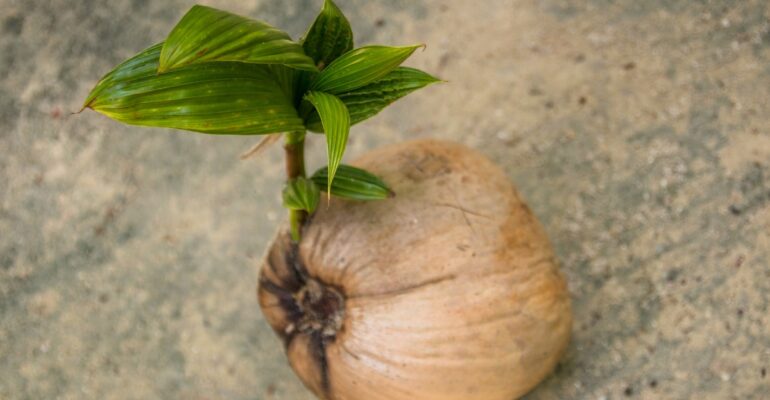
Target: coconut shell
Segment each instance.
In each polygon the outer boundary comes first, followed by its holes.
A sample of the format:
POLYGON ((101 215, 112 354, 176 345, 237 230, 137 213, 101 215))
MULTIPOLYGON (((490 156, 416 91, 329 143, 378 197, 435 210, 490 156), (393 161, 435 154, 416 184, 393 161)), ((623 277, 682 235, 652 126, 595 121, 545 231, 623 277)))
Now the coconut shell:
POLYGON ((283 340, 291 366, 310 390, 325 400, 513 400, 529 391, 553 370, 568 343, 572 321, 568 292, 545 232, 502 171, 484 156, 459 144, 433 140, 417 140, 375 150, 352 163, 381 177, 397 195, 384 201, 357 202, 332 198, 328 206, 325 199, 303 229, 301 243, 292 243, 286 230, 281 230, 268 252, 260 276, 259 302, 268 321, 283 340))

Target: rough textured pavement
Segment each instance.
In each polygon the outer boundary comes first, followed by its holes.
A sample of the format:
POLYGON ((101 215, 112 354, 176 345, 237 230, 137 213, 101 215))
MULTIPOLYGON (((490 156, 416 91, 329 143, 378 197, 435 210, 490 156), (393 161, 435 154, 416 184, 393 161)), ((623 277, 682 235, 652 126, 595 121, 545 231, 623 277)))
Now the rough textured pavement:
MULTIPOLYGON (((770 6, 764 1, 588 0, 584 1, 338 0, 353 21, 358 43, 429 44, 409 62, 451 81, 409 97, 376 118, 352 130, 349 159, 376 146, 407 138, 432 136, 452 139, 479 149, 503 166, 550 233, 569 283, 576 317, 573 343, 558 370, 526 399, 763 399, 770 393, 770 108, 770 6)), ((96 80, 121 60, 162 39, 192 3, 184 1, 118 1, 0 0, 0 399, 232 399, 299 400, 312 399, 286 365, 280 345, 259 313, 254 294, 258 261, 283 212, 277 197, 283 169, 277 147, 256 160, 241 162, 236 156, 256 141, 253 137, 213 137, 167 130, 126 127, 91 112, 71 116, 96 80)), ((298 36, 314 17, 321 0, 217 0, 204 3, 264 19, 298 36)), ((323 142, 316 137, 309 149, 313 166, 323 163, 323 142)))

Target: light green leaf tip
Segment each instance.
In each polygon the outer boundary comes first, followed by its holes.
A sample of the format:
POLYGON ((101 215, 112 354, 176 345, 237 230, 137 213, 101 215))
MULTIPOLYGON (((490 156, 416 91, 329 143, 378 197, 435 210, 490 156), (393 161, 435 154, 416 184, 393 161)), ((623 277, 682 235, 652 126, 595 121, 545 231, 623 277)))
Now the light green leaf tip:
POLYGON ((324 4, 319 14, 301 41, 306 54, 314 60, 318 68, 322 69, 343 54, 353 49, 353 33, 348 20, 332 0, 325 0, 324 4))
POLYGON ((327 195, 330 196, 332 183, 337 169, 341 162, 345 150, 350 128, 350 116, 347 108, 343 102, 336 96, 327 93, 315 91, 310 91, 305 95, 305 99, 311 103, 319 113, 326 137, 327 146, 328 168, 327 195))

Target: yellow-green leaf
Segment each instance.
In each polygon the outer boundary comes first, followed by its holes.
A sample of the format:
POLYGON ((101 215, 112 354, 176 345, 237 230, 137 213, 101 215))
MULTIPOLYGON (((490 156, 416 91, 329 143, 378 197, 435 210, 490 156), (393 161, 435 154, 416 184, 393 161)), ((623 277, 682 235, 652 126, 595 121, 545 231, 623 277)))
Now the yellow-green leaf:
MULTIPOLYGON (((397 100, 416 90, 440 81, 441 80, 417 69, 406 67, 398 67, 382 78, 363 87, 338 95, 348 109, 352 125, 374 116, 387 106, 397 100)), ((311 112, 304 123, 309 130, 317 132, 324 132, 319 115, 315 112, 311 112)))
POLYGON ((206 6, 195 5, 185 15, 169 34, 161 53, 158 72, 162 73, 182 66, 199 63, 217 61, 235 61, 262 64, 281 64, 298 69, 312 71, 316 70, 313 60, 305 54, 301 45, 291 40, 288 34, 265 23, 206 6))
POLYGON ((350 117, 347 109, 344 103, 336 96, 322 92, 310 91, 304 98, 311 103, 319 113, 326 137, 327 146, 328 168, 327 190, 330 194, 333 180, 337 169, 342 159, 345 149, 350 127, 350 117))
MULTIPOLYGON (((338 197, 356 200, 379 200, 394 196, 394 194, 382 180, 368 171, 345 164, 341 164, 338 168, 333 182, 330 189, 331 194, 338 197)), ((311 178, 316 184, 323 188, 328 181, 328 168, 324 167, 315 172, 311 178)))
POLYGON ((326 92, 332 94, 340 94, 357 89, 382 78, 396 68, 412 54, 419 46, 398 47, 376 46, 366 46, 347 52, 335 60, 318 74, 317 78, 310 84, 310 90, 326 92))
POLYGON ((156 74, 162 43, 151 47, 121 64, 101 79, 87 98, 84 106, 127 124, 174 128, 213 134, 260 134, 304 130, 303 124, 290 100, 273 75, 269 66, 236 62, 202 63, 176 69, 160 75, 156 74))
POLYGON ((320 195, 320 190, 314 181, 303 177, 298 177, 287 182, 282 192, 283 198, 283 203, 284 207, 293 210, 303 210, 309 213, 313 213, 318 206, 320 195))

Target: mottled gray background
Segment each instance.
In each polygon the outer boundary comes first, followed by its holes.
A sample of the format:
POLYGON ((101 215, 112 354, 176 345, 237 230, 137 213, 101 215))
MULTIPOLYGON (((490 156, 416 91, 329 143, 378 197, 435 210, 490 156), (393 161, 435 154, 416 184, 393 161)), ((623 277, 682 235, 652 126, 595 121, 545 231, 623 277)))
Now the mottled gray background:
MULTIPOLYGON (((409 62, 451 81, 416 94, 353 130, 348 159, 380 145, 412 137, 444 137, 475 147, 502 165, 549 231, 568 278, 576 317, 572 346, 556 373, 526 399, 767 399, 770 394, 770 86, 770 8, 765 1, 590 0, 586 1, 338 0, 353 21, 358 43, 429 44, 409 62)), ((249 162, 236 157, 256 140, 249 137, 212 137, 176 131, 123 126, 92 112, 74 115, 93 83, 119 61, 164 38, 192 1, 130 1, 0 0, 0 399, 222 399, 311 400, 287 366, 278 343, 259 313, 254 294, 258 261, 275 226, 284 217, 277 195, 283 171, 278 147, 249 162)), ((298 37, 314 17, 321 0, 217 0, 204 3, 270 21, 298 37)), ((323 143, 315 138, 309 149, 313 166, 323 163, 323 143)))

